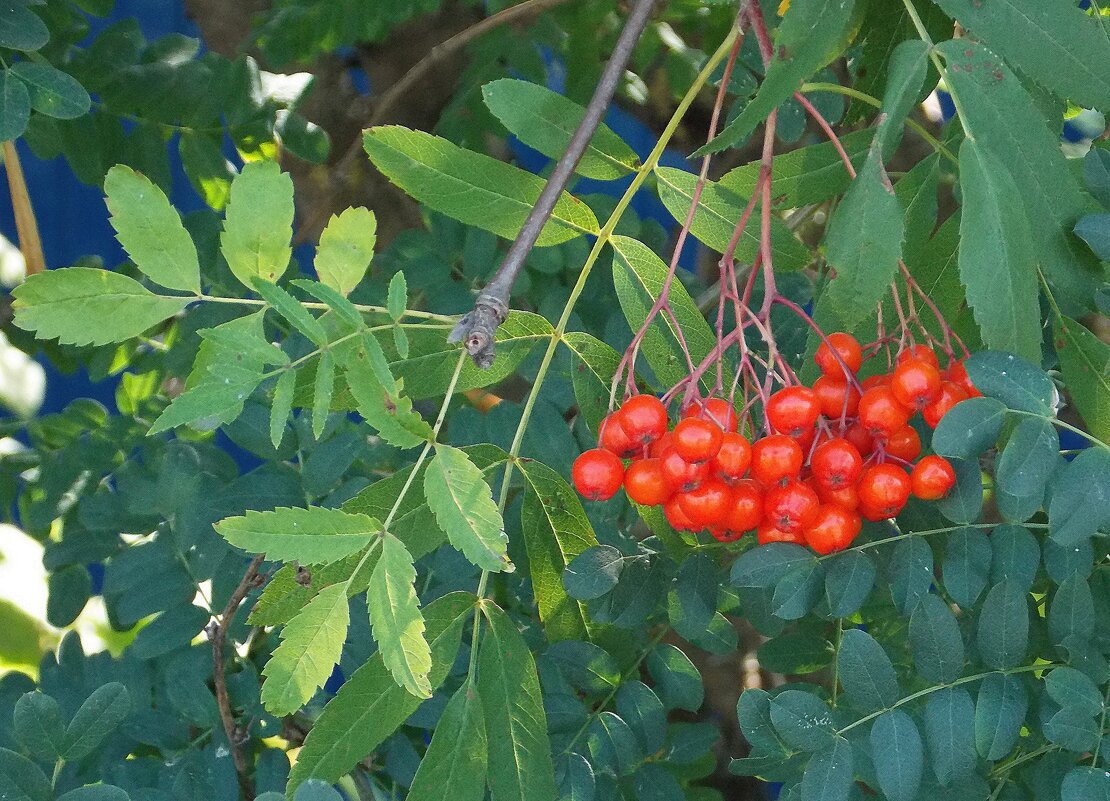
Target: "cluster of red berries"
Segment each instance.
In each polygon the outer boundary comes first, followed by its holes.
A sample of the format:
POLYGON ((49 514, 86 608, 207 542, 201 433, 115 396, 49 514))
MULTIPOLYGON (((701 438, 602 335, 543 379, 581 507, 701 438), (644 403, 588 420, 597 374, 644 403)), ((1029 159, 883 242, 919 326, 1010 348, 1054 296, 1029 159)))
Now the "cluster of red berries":
POLYGON ((830 335, 814 357, 823 374, 810 386, 789 386, 769 396, 764 412, 772 433, 751 441, 738 431, 737 411, 726 401, 716 397, 690 405, 671 431, 666 407, 657 397, 637 394, 601 422, 599 447, 585 452, 574 463, 572 475, 577 492, 592 500, 609 500, 623 486, 630 500, 645 506, 661 506, 669 523, 677 530, 708 530, 718 541, 733 541, 754 528, 759 544, 781 541, 805 544, 821 554, 843 549, 858 535, 864 518, 875 521, 896 517, 912 494, 927 501, 943 498, 956 482, 950 462, 934 454, 918 460, 923 446, 910 420, 919 411, 930 428, 961 400, 978 394, 960 361, 942 371, 934 350, 918 345, 900 353, 894 371, 856 382, 863 359, 861 346, 849 333, 830 335))

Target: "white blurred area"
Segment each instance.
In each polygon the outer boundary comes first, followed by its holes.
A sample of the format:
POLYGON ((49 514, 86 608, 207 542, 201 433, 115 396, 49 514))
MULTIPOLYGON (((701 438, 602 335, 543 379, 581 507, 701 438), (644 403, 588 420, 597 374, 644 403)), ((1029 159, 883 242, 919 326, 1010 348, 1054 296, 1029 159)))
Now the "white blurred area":
MULTIPOLYGON (((45 393, 45 374, 43 368, 29 356, 11 345, 6 336, 0 332, 0 403, 17 416, 26 417, 33 415, 42 404, 45 393)), ((26 275, 25 261, 19 249, 4 237, 0 235, 0 286, 11 288, 21 283, 26 275)))

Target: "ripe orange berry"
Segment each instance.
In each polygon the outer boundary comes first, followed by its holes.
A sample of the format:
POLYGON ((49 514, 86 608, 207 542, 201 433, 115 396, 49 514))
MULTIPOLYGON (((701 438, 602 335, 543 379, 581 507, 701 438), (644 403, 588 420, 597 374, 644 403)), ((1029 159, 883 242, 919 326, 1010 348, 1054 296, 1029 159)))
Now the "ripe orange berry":
POLYGON ((674 494, 663 506, 664 516, 669 524, 677 531, 693 531, 697 529, 692 522, 688 519, 678 503, 678 496, 674 494))
POLYGON ((744 436, 736 432, 726 432, 723 436, 720 449, 711 463, 711 471, 727 482, 732 483, 742 478, 751 463, 751 445, 744 436))
POLYGON ((726 400, 719 398, 710 398, 702 402, 696 402, 687 407, 683 414, 684 418, 696 417, 715 423, 725 431, 738 431, 738 418, 734 407, 726 400))
POLYGON ((867 467, 861 476, 857 488, 860 501, 860 508, 864 517, 869 520, 876 521, 894 517, 902 510, 910 495, 911 483, 909 475, 896 465, 885 463, 867 467))
POLYGON ((639 504, 647 506, 656 506, 665 503, 674 494, 674 489, 664 476, 659 459, 653 457, 633 462, 627 469, 624 476, 624 485, 625 491, 629 498, 639 504))
POLYGON ((825 375, 844 378, 844 369, 841 365, 841 360, 852 374, 857 373, 862 363, 862 350, 858 341, 850 334, 842 332, 836 332, 828 335, 827 340, 820 345, 814 357, 816 363, 825 375), (835 356, 839 354, 839 361, 835 356))
POLYGON ((943 375, 945 381, 949 381, 958 385, 963 388, 970 398, 983 396, 975 387, 969 376, 963 361, 959 360, 951 363, 943 375))
POLYGON ((941 385, 940 393, 935 400, 922 410, 922 414, 926 422, 931 428, 935 428, 944 415, 960 402, 968 398, 967 392, 959 385, 945 380, 941 385))
POLYGON ((898 400, 889 386, 878 386, 866 390, 861 397, 858 410, 859 421, 867 432, 874 437, 885 439, 906 424, 912 415, 912 411, 898 400))
POLYGON ((852 484, 836 489, 831 489, 818 485, 817 490, 820 500, 825 504, 834 504, 850 511, 856 510, 859 505, 859 498, 856 485, 852 484))
POLYGON ((770 488, 764 496, 764 518, 779 530, 790 533, 796 533, 810 525, 818 511, 820 504, 817 494, 810 488, 799 482, 792 482, 784 486, 770 488))
POLYGON ((814 383, 812 389, 817 397, 821 412, 826 417, 833 421, 842 417, 851 417, 856 415, 861 392, 842 377, 821 375, 814 383))
POLYGON ((915 496, 924 500, 937 500, 946 496, 956 482, 955 472, 950 462, 942 457, 935 455, 929 455, 920 460, 914 467, 911 476, 912 491, 915 496))
POLYGON ((847 440, 860 452, 861 456, 865 458, 869 456, 873 453, 875 445, 874 439, 870 433, 864 428, 860 422, 857 421, 848 426, 843 436, 847 440))
POLYGON ((933 401, 940 394, 941 376, 936 367, 922 360, 907 360, 898 365, 893 375, 890 386, 898 401, 911 409, 920 410, 933 401))
POLYGON ((731 504, 724 518, 724 526, 731 531, 744 532, 754 529, 759 525, 763 517, 764 498, 761 488, 753 480, 742 480, 732 488, 731 504))
POLYGON ((623 458, 629 458, 640 452, 642 446, 627 434, 622 424, 622 411, 618 409, 607 416, 602 422, 599 428, 599 446, 623 458))
POLYGON ((808 387, 800 386, 789 386, 773 394, 767 402, 766 410, 767 418, 774 430, 792 437, 798 437, 814 427, 821 410, 816 393, 808 387))
POLYGON ((644 444, 649 444, 659 439, 667 432, 668 420, 666 409, 659 399, 651 395, 637 395, 628 399, 621 408, 620 424, 631 440, 644 444))
POLYGON ((694 489, 677 495, 679 506, 688 519, 699 529, 723 523, 731 498, 729 486, 716 479, 708 479, 694 489))
POLYGON ((800 532, 785 532, 775 527, 766 520, 757 527, 757 541, 760 545, 764 545, 774 542, 781 542, 805 545, 805 540, 800 532))
POLYGON ((889 436, 885 444, 886 453, 906 461, 912 461, 920 455, 922 448, 920 438, 915 428, 911 425, 907 424, 889 436))
POLYGON ((717 455, 722 444, 724 432, 717 424, 700 418, 686 418, 676 425, 673 432, 675 449, 684 460, 691 462, 705 462, 717 455))
POLYGON ((621 487, 624 475, 624 468, 620 460, 613 452, 600 448, 584 451, 574 462, 572 468, 572 479, 575 487, 579 493, 590 500, 603 501, 612 498, 621 487))
POLYGON ((842 438, 834 438, 818 446, 811 455, 810 464, 813 475, 818 484, 834 490, 853 485, 859 477, 863 468, 863 460, 857 448, 847 440, 842 438))
POLYGON ((913 360, 924 361, 939 370, 939 361, 937 355, 933 349, 925 345, 914 345, 900 352, 897 357, 896 361, 896 365, 901 365, 913 360))
POLYGON ((687 461, 672 447, 659 458, 661 473, 674 492, 685 492, 694 489, 708 476, 710 470, 708 462, 692 463, 687 461))
POLYGON ((758 439, 752 446, 752 462, 750 470, 751 476, 764 487, 770 487, 790 479, 798 478, 805 457, 799 444, 788 436, 779 434, 758 439))
POLYGON ((846 548, 859 533, 862 527, 862 520, 857 513, 833 504, 826 504, 821 506, 811 525, 804 532, 806 543, 819 554, 826 554, 846 548))

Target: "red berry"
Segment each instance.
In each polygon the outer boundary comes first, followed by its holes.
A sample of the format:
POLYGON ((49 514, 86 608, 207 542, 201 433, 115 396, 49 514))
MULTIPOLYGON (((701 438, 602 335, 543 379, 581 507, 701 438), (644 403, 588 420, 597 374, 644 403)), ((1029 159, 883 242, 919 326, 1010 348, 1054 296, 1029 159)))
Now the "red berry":
POLYGON ((853 511, 859 507, 859 498, 856 486, 852 485, 845 486, 838 489, 831 489, 818 485, 817 491, 820 499, 824 504, 834 504, 848 510, 853 511))
POLYGON ((685 461, 675 448, 671 447, 659 459, 662 475, 673 491, 680 492, 690 491, 698 486, 709 474, 710 469, 708 462, 694 463, 685 461))
POLYGON ((648 458, 631 463, 625 472, 624 481, 625 491, 629 498, 639 504, 646 506, 656 506, 665 503, 674 494, 674 489, 664 476, 659 459, 648 458))
POLYGON ((848 441, 859 451, 862 457, 867 458, 874 450, 875 445, 873 436, 857 421, 848 426, 843 436, 848 441))
POLYGON ((823 375, 815 381, 812 388, 817 397, 821 412, 826 417, 832 420, 839 419, 843 416, 851 417, 856 415, 861 392, 842 377, 828 376, 823 375))
POLYGON ((922 410, 922 414, 926 422, 931 428, 935 428, 944 415, 960 402, 968 398, 968 393, 959 385, 945 380, 941 385, 940 393, 936 399, 922 410))
POLYGON ((623 458, 632 457, 641 451, 641 445, 627 434, 622 424, 622 410, 618 409, 607 416, 602 422, 599 428, 599 446, 623 458))
POLYGON ((945 381, 949 381, 958 385, 963 388, 970 398, 981 397, 981 393, 976 389, 967 372, 963 360, 951 363, 943 375, 945 381))
POLYGON ((575 461, 572 468, 572 480, 578 492, 589 500, 602 501, 612 498, 623 484, 624 468, 620 460, 613 452, 600 448, 584 451, 575 461))
POLYGON ((637 395, 628 399, 621 408, 621 426, 631 439, 642 444, 648 444, 659 439, 667 432, 668 420, 666 409, 659 399, 651 395, 637 395))
POLYGON ((774 487, 766 492, 764 499, 764 517, 779 530, 790 533, 796 533, 807 527, 817 514, 820 504, 817 494, 810 488, 799 482, 793 482, 781 487, 774 487))
POLYGON ((955 472, 949 461, 940 456, 930 455, 920 460, 914 467, 911 476, 912 491, 915 496, 924 500, 937 500, 943 498, 957 482, 955 472))
POLYGON ((724 399, 718 398, 710 398, 700 403, 696 402, 690 405, 683 414, 684 418, 696 417, 715 423, 725 431, 738 431, 738 418, 734 407, 724 399))
POLYGON ((863 460, 857 448, 846 439, 836 438, 823 443, 814 450, 810 460, 811 469, 816 480, 822 486, 833 490, 854 484, 861 474, 863 467, 863 460))
POLYGON ((812 523, 804 532, 806 543, 819 554, 826 554, 846 548, 859 533, 862 527, 862 520, 857 513, 833 504, 824 504, 819 510, 812 523))
POLYGON ((711 469, 714 473, 727 482, 731 483, 741 479, 751 463, 751 445, 743 435, 735 432, 726 432, 723 436, 720 449, 711 463, 711 469))
POLYGON ((694 489, 677 495, 679 506, 688 519, 698 528, 722 524, 728 510, 731 494, 729 487, 721 481, 710 478, 694 489))
POLYGON ((934 350, 926 345, 915 345, 904 350, 898 354, 896 361, 897 366, 914 360, 923 361, 929 364, 939 371, 939 360, 934 350))
POLYGON ((724 518, 724 526, 731 531, 744 532, 756 528, 760 523, 763 517, 764 498, 762 491, 756 482, 749 480, 742 480, 732 488, 731 504, 724 518))
POLYGON ((861 387, 863 391, 876 387, 885 386, 889 385, 892 377, 891 374, 877 374, 867 377, 861 381, 861 387))
POLYGON ((906 424, 912 415, 912 411, 898 400, 889 386, 878 386, 866 390, 861 397, 858 410, 859 421, 867 432, 874 437, 885 439, 906 424))
POLYGON ((733 542, 739 539, 743 536, 744 531, 740 530, 733 530, 723 526, 711 526, 709 529, 710 534, 717 540, 724 543, 733 542))
POLYGON ((862 350, 858 341, 850 334, 842 332, 836 332, 828 335, 827 340, 820 345, 815 355, 815 361, 825 375, 843 378, 844 374, 844 369, 841 364, 842 360, 852 374, 859 370, 862 363, 862 350), (838 361, 836 354, 840 357, 838 361))
POLYGON ((803 537, 799 532, 785 532, 775 527, 766 521, 757 527, 757 541, 760 545, 764 545, 775 542, 779 542, 792 543, 802 545, 806 544, 803 537))
POLYGON ((876 521, 894 517, 901 511, 909 497, 911 489, 911 481, 906 472, 897 466, 889 463, 883 463, 866 468, 860 478, 857 489, 860 501, 860 508, 865 518, 876 521))
POLYGON ((803 450, 796 441, 785 435, 772 435, 756 441, 752 447, 752 462, 750 472, 753 478, 766 488, 797 477, 800 473, 804 458, 803 450))
POLYGON ((766 409, 767 417, 773 429, 789 436, 796 437, 813 428, 821 411, 817 396, 811 388, 802 386, 789 386, 773 394, 768 401, 766 409))
POLYGON ((913 410, 921 410, 939 395, 941 383, 940 373, 933 365, 921 360, 910 360, 899 364, 893 375, 890 387, 899 402, 913 410))
POLYGON ((719 452, 723 438, 723 430, 715 423, 699 418, 686 418, 677 424, 674 429, 674 446, 677 451, 687 462, 704 462, 714 457, 719 452))
POLYGON ((890 455, 906 461, 912 461, 920 455, 922 448, 920 438, 915 428, 911 425, 907 424, 889 436, 885 444, 885 451, 890 455))
POLYGON ((673 432, 668 431, 658 439, 651 443, 648 449, 648 456, 652 458, 659 458, 669 449, 673 446, 673 432))
POLYGON ((664 515, 669 524, 677 531, 692 531, 697 529, 693 523, 688 519, 678 503, 678 496, 674 495, 663 506, 664 515))

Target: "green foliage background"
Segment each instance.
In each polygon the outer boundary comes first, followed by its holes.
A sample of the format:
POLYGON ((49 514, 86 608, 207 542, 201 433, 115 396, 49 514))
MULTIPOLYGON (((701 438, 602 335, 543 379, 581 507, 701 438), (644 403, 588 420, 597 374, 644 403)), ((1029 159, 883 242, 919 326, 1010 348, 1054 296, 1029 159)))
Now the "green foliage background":
MULTIPOLYGON (((955 461, 959 486, 940 504, 911 503, 893 524, 868 524, 853 548, 823 558, 795 545, 720 544, 671 530, 660 514, 619 501, 585 507, 565 481, 574 456, 593 442, 621 351, 645 317, 666 276, 667 232, 628 209, 641 187, 682 219, 694 193, 693 175, 658 163, 666 145, 696 150, 733 36, 734 3, 678 1, 657 12, 618 95, 661 134, 644 158, 606 127, 591 142, 580 176, 632 182, 620 197, 565 192, 518 282, 492 370, 478 371, 445 337, 524 220, 544 181, 503 159, 507 133, 552 158, 562 153, 622 22, 614 2, 568 2, 472 39, 457 72, 432 72, 443 96, 425 129, 381 123, 354 137, 345 157, 321 123, 328 65, 348 45, 367 58, 438 13, 496 14, 500 5, 279 1, 252 18, 239 55, 227 59, 179 35, 146 43, 133 22, 118 23, 83 45, 88 15, 106 14, 112 3, 16 0, 0 9, 0 139, 23 137, 40 159, 63 155, 79 178, 101 187, 127 262, 107 270, 94 259, 32 277, 15 290, 14 344, 97 376, 122 375, 115 415, 84 399, 60 413, 5 425, 31 446, 0 461, 4 514, 45 545, 50 625, 67 629, 90 601, 89 562, 106 564, 103 594, 114 650, 86 655, 71 631, 35 665, 0 678, 0 797, 17 799, 382 798, 706 800, 762 791, 741 776, 781 783, 786 799, 1106 799, 1110 794, 1106 737, 1110 640, 1110 347, 1095 334, 1107 304, 1106 261, 1110 260, 1110 151, 1100 142, 1079 162, 1059 149, 1062 120, 1080 106, 1110 113, 1110 17, 1067 0, 799 1, 763 4, 779 49, 765 72, 751 36, 744 39, 721 133, 703 149, 720 153, 690 228, 707 247, 722 252, 757 180, 752 132, 779 109, 772 241, 781 290, 829 329, 868 331, 901 259, 975 352, 966 367, 985 397, 960 404, 932 434, 930 449, 955 461), (797 89, 837 125, 859 176, 851 181, 834 148, 807 126, 797 89), (170 146, 208 209, 181 217, 168 200, 170 146), (936 131, 913 110, 940 79, 953 96, 959 120, 936 131), (546 90, 537 45, 551 48, 567 65, 566 98, 546 90), (373 163, 370 207, 332 207, 373 163), (312 279, 291 257, 293 240, 316 240, 312 279), (215 432, 263 461, 242 475, 215 432), (1060 429, 1082 437, 1082 451, 1061 450, 1060 429), (322 689, 336 666, 346 681, 336 694, 322 689), (227 136, 245 167, 223 157, 227 136)), ((694 358, 710 353, 712 288, 696 275, 672 294, 673 315, 694 358)), ((642 385, 660 392, 687 372, 675 330, 660 319, 643 343, 642 385)), ((775 318, 778 343, 799 370, 817 345, 801 321, 775 318)), ((759 241, 745 237, 736 255, 750 261, 759 241)), ((403 97, 399 118, 422 104, 403 97)), ((6 659, 22 643, 0 640, 6 659)))

